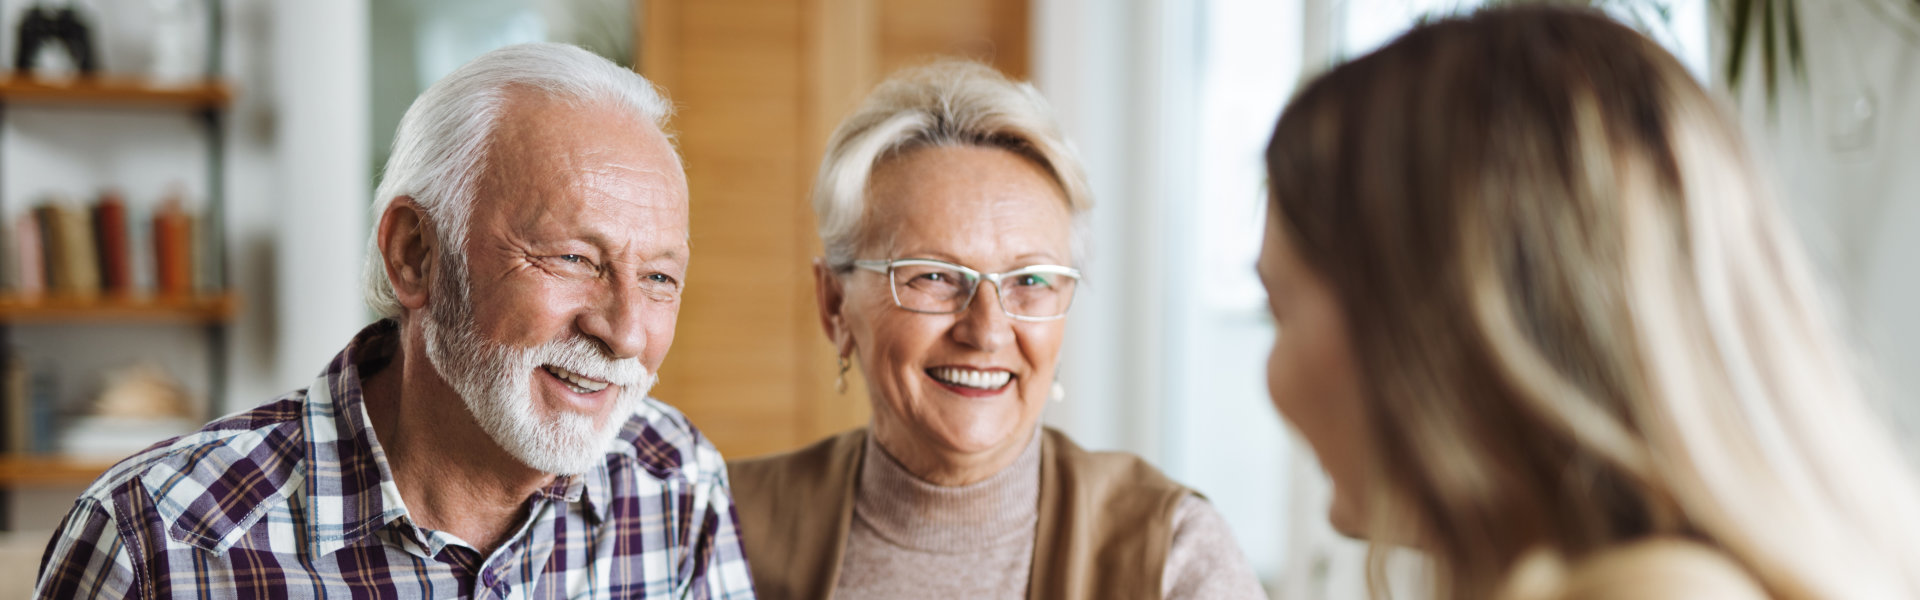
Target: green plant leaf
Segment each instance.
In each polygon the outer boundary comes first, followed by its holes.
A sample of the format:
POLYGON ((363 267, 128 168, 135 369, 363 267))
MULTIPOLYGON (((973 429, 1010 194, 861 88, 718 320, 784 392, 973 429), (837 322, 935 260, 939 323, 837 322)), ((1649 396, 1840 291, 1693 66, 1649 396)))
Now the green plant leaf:
POLYGON ((1762 25, 1761 57, 1763 61, 1762 72, 1764 87, 1769 98, 1775 97, 1777 91, 1778 57, 1780 50, 1776 35, 1775 0, 1760 0, 1763 5, 1760 14, 1762 25))
MULTIPOLYGON (((1806 74, 1805 69, 1804 51, 1796 1, 1786 0, 1785 5, 1786 42, 1787 46, 1786 50, 1790 67, 1795 75, 1804 78, 1806 74)), ((1916 4, 1920 4, 1920 0, 1915 0, 1916 4)))
MULTIPOLYGON (((1722 68, 1728 88, 1738 89, 1747 75, 1747 63, 1756 52, 1767 101, 1771 104, 1777 102, 1783 71, 1793 79, 1804 81, 1807 75, 1805 39, 1799 9, 1800 0, 1709 0, 1723 18, 1721 25, 1728 49, 1722 68)), ((1672 8, 1669 0, 1485 0, 1485 6, 1529 4, 1572 4, 1599 8, 1618 7, 1633 15, 1634 25, 1643 30, 1651 29, 1641 10, 1650 10, 1662 20, 1671 23, 1672 8)), ((1910 0, 1916 11, 1920 11, 1920 0, 1910 0)))
POLYGON ((1726 22, 1729 50, 1726 56, 1726 78, 1731 87, 1737 87, 1742 77, 1746 49, 1752 18, 1753 3, 1758 0, 1730 0, 1731 6, 1729 11, 1730 17, 1726 22))

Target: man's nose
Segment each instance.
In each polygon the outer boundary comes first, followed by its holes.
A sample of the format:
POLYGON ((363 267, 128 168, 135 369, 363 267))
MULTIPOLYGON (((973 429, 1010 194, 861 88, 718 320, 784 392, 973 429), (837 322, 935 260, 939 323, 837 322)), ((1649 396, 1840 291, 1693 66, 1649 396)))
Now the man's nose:
POLYGON ((615 360, 638 357, 644 352, 647 341, 644 317, 644 300, 631 286, 612 286, 609 290, 593 302, 578 318, 578 326, 583 334, 600 342, 615 360))

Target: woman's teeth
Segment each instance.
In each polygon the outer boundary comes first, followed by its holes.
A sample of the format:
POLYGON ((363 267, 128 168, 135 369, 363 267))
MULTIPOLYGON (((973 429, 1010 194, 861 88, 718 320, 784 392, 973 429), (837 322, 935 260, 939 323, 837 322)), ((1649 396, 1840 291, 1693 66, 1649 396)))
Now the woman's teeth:
POLYGON ((610 383, 589 379, 556 366, 546 364, 544 368, 551 374, 564 382, 568 383, 570 388, 577 393, 594 393, 609 387, 610 383))
POLYGON ((1006 385, 1013 375, 1008 371, 980 371, 949 367, 929 369, 930 375, 940 382, 963 387, 988 390, 998 389, 1006 385))

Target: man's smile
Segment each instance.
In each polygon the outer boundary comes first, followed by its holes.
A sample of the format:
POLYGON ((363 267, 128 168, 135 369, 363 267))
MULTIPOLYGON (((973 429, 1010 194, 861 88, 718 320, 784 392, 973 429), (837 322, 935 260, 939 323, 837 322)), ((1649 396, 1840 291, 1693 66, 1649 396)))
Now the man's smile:
POLYGON ((572 391, 582 394, 589 394, 601 391, 610 386, 609 382, 601 381, 586 377, 557 366, 549 364, 541 366, 546 372, 565 383, 572 391))

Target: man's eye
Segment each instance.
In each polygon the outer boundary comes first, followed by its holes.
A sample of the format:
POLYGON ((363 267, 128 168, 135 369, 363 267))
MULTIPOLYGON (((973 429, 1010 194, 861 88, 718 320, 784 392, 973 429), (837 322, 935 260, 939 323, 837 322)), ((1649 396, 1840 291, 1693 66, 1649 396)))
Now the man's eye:
POLYGON ((672 276, 662 273, 654 273, 647 276, 647 280, 654 283, 673 284, 678 283, 672 276))
POLYGON ((562 254, 558 255, 550 255, 541 260, 553 273, 574 277, 592 276, 598 274, 600 269, 589 256, 581 254, 562 254))

